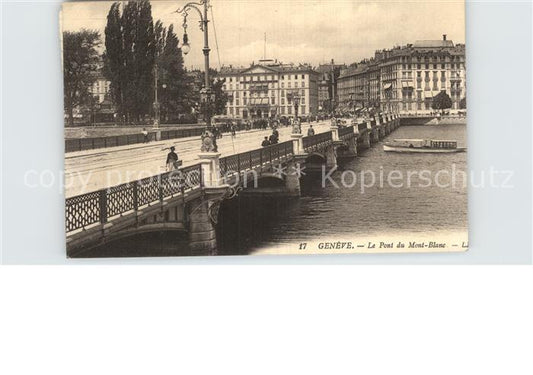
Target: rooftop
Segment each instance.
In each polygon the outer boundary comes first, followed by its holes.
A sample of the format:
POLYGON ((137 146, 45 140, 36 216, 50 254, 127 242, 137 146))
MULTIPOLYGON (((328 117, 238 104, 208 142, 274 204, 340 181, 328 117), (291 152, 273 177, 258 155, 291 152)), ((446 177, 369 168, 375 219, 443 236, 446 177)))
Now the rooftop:
POLYGON ((283 73, 297 72, 308 71, 315 71, 311 65, 307 64, 285 64, 276 60, 260 60, 259 63, 252 62, 252 64, 248 67, 242 67, 224 66, 220 68, 220 74, 223 75, 242 74, 251 69, 255 67, 263 67, 274 72, 283 73))
POLYGON ((414 43, 413 47, 416 48, 447 48, 454 47, 454 45, 453 41, 449 40, 419 40, 414 43))

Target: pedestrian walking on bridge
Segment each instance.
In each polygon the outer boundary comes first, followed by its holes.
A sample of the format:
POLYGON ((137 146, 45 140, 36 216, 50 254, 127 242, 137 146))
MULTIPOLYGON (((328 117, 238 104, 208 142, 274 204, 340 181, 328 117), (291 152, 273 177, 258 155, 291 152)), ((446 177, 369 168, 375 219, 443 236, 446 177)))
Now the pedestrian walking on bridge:
POLYGON ((175 152, 175 148, 173 145, 170 149, 170 151, 167 156, 166 163, 166 168, 168 172, 172 171, 177 170, 182 163, 183 162, 179 161, 178 156, 175 152))

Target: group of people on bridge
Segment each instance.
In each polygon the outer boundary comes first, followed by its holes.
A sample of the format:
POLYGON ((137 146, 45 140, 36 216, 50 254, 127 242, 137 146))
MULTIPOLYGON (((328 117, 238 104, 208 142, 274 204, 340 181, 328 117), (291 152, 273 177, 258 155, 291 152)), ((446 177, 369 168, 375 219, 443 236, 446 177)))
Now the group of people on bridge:
POLYGON ((272 133, 269 137, 265 136, 264 139, 261 144, 262 147, 265 147, 276 144, 279 142, 279 133, 276 127, 274 127, 272 133))

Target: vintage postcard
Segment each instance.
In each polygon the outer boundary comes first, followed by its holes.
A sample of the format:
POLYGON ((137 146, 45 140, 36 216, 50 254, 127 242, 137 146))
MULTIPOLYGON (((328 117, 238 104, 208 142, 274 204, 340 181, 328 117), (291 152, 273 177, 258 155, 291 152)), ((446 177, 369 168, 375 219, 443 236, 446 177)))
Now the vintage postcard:
POLYGON ((412 252, 464 252, 468 246, 467 200, 465 13, 465 1, 249 0, 144 1, 64 2, 60 15, 64 101, 65 147, 65 227, 68 258, 298 254, 342 254, 412 252))

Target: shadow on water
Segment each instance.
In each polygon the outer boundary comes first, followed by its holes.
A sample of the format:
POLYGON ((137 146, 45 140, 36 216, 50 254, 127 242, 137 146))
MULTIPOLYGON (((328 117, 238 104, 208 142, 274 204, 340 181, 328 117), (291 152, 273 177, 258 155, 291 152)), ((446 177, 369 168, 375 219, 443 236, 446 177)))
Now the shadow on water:
MULTIPOLYGON (((283 223, 293 217, 295 212, 300 210, 302 202, 300 197, 261 196, 251 196, 242 194, 233 199, 224 201, 220 207, 218 223, 216 229, 217 235, 218 255, 246 255, 277 237, 283 229, 283 223)), ((301 180, 302 197, 314 192, 308 187, 316 184, 316 178, 320 179, 320 174, 315 174, 307 176, 301 180)))

